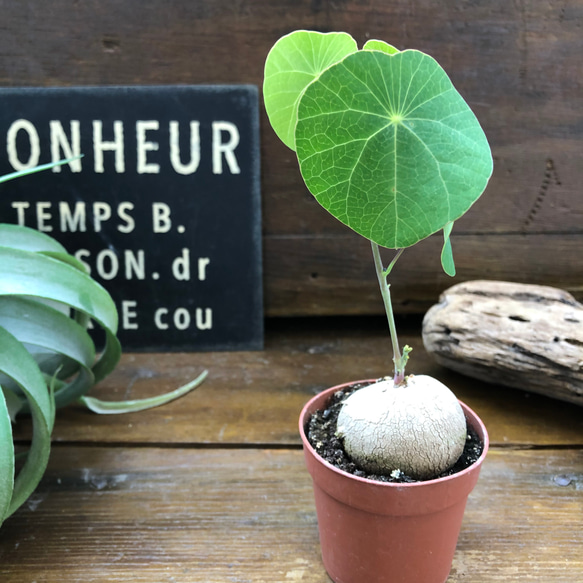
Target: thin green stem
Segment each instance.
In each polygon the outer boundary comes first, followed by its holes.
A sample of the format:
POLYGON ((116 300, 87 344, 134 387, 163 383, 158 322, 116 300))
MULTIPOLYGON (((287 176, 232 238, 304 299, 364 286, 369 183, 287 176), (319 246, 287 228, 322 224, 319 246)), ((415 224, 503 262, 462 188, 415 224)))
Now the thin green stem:
POLYGON ((405 366, 408 359, 408 355, 410 349, 407 345, 401 355, 396 329, 390 293, 390 285, 387 281, 387 277, 404 250, 400 248, 386 270, 383 265, 379 247, 376 243, 371 241, 372 250, 377 277, 387 316, 393 351, 394 373, 394 381, 395 387, 404 381, 405 375, 405 366))

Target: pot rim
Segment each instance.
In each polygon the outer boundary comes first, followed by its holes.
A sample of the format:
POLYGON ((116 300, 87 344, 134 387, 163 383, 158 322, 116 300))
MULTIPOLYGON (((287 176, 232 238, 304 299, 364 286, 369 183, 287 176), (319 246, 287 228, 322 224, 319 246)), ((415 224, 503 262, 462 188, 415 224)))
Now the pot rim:
POLYGON ((308 449, 313 457, 329 470, 345 479, 349 479, 369 485, 385 488, 412 489, 426 487, 436 484, 441 484, 464 477, 480 468, 487 454, 489 447, 489 437, 486 427, 478 415, 467 405, 458 399, 467 420, 477 432, 483 443, 482 453, 477 460, 465 469, 450 475, 427 480, 406 483, 394 482, 383 482, 353 475, 338 468, 320 456, 312 446, 307 438, 305 427, 309 415, 315 411, 314 404, 318 401, 327 397, 337 391, 351 385, 363 383, 370 384, 375 383, 379 379, 367 379, 348 382, 328 388, 313 396, 302 408, 299 419, 299 431, 304 447, 308 449))

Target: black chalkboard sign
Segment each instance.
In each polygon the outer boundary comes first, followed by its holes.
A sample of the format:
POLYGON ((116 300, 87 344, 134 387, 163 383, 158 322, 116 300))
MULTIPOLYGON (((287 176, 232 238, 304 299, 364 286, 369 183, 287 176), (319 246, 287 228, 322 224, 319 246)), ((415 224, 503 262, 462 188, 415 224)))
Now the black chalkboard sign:
POLYGON ((258 104, 257 88, 253 86, 163 86, 157 87, 100 87, 0 89, 0 142, 7 146, 0 158, 0 175, 80 154, 84 156, 62 167, 10 181, 0 186, 0 222, 25 224, 53 236, 90 268, 92 276, 111 292, 120 313, 119 337, 125 350, 224 350, 261 349, 263 340, 258 104))

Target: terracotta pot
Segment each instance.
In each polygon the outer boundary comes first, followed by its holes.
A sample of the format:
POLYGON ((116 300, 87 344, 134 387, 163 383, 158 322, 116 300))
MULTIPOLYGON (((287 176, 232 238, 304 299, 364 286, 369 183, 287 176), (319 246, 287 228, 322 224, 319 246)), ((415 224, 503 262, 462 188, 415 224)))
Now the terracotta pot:
POLYGON ((313 398, 303 408, 299 422, 306 463, 313 482, 323 561, 328 574, 337 583, 444 583, 448 578, 468 495, 476 484, 481 466, 487 452, 489 441, 485 426, 473 411, 461 403, 467 419, 484 444, 482 455, 473 465, 454 475, 428 481, 404 484, 384 483, 357 477, 338 469, 321 458, 310 445, 305 434, 305 428, 311 414, 318 409, 324 409, 333 393, 353 383, 327 389, 313 398))

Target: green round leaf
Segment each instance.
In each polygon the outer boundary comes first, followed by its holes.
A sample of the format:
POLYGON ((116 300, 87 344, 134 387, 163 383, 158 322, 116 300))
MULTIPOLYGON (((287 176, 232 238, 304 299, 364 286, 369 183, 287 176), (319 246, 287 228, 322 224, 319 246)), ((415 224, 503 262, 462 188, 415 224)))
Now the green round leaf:
POLYGON ((437 62, 425 53, 409 50, 391 55, 374 50, 355 53, 324 71, 304 92, 299 105, 296 132, 296 148, 302 174, 308 188, 324 208, 349 227, 379 245, 396 249, 410 246, 462 216, 482 193, 492 172, 492 159, 488 143, 477 119, 437 62))
POLYGON ((326 69, 357 49, 356 41, 346 33, 323 33, 301 30, 282 37, 272 48, 266 59, 263 91, 266 110, 271 124, 278 137, 291 149, 295 150, 295 127, 297 120, 297 109, 300 98, 307 86, 326 69))
POLYGON ((394 54, 400 52, 395 47, 381 40, 372 39, 367 41, 363 47, 363 50, 375 50, 387 53, 388 54, 394 54))

